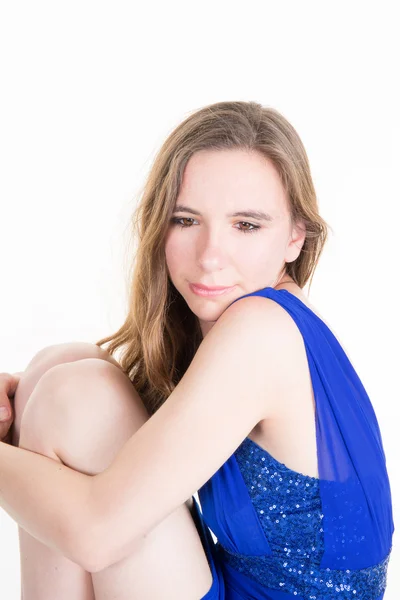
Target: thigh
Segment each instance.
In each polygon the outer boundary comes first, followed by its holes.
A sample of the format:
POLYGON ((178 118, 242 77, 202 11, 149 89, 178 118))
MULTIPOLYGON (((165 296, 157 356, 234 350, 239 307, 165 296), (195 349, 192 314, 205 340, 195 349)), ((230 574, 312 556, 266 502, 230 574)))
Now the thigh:
MULTIPOLYGON (((67 466, 88 474, 95 474, 107 468, 125 442, 145 423, 149 416, 137 392, 127 376, 114 365, 95 359, 85 359, 78 362, 59 365, 50 370, 40 381, 31 396, 22 421, 21 440, 29 445, 28 435, 41 440, 42 451, 52 458, 56 456, 67 466)), ((100 572, 91 573, 96 600, 125 600, 137 598, 141 600, 197 600, 206 594, 212 583, 212 576, 197 529, 191 515, 188 502, 179 507, 161 523, 151 531, 130 556, 100 572)))
POLYGON ((21 599, 26 600, 72 600, 95 600, 93 585, 91 574, 78 565, 48 547, 19 527, 18 531, 19 537, 20 561, 21 591, 21 599))

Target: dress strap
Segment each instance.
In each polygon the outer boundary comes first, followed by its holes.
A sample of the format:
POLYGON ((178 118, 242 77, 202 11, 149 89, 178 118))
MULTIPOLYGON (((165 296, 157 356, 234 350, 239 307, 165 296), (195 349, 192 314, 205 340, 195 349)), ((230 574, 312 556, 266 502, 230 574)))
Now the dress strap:
POLYGON ((343 348, 329 327, 307 306, 299 298, 288 291, 267 287, 238 298, 234 302, 248 296, 256 295, 271 299, 281 305, 292 317, 303 337, 314 394, 319 478, 323 516, 321 527, 324 537, 324 552, 320 567, 336 569, 360 569, 382 562, 390 553, 394 528, 390 487, 380 430, 371 402, 365 389, 343 348))

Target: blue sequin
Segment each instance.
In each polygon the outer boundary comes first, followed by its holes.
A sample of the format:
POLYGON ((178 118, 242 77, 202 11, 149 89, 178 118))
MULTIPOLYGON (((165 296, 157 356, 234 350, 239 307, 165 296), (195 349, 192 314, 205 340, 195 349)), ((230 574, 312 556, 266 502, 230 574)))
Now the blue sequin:
MULTIPOLYGON (((287 592, 308 600, 319 600, 330 598, 372 600, 381 596, 386 587, 389 556, 379 564, 364 569, 352 570, 320 568, 320 563, 324 548, 324 517, 320 498, 319 479, 295 472, 276 460, 266 451, 247 437, 236 451, 235 456, 261 524, 272 550, 272 555, 264 556, 245 556, 230 552, 218 542, 216 548, 221 557, 235 569, 263 584, 268 588, 287 592)), ((338 534, 338 545, 342 540, 338 534)), ((354 539, 355 544, 363 541, 354 539)))

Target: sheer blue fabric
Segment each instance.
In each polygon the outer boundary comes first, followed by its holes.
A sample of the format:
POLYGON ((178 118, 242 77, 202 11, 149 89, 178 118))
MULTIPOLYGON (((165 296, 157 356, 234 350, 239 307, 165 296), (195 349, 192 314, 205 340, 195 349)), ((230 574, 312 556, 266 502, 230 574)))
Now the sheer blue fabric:
POLYGON ((272 299, 291 315, 303 337, 314 392, 318 463, 318 479, 292 471, 249 438, 245 438, 238 448, 198 492, 201 510, 194 497, 195 519, 213 572, 213 585, 203 600, 302 600, 317 600, 328 598, 368 600, 382 600, 386 584, 387 567, 391 549, 394 528, 390 488, 380 430, 368 395, 342 347, 328 326, 298 298, 286 290, 267 287, 234 300, 254 295, 272 299), (216 545, 210 534, 210 529, 218 539, 216 545))

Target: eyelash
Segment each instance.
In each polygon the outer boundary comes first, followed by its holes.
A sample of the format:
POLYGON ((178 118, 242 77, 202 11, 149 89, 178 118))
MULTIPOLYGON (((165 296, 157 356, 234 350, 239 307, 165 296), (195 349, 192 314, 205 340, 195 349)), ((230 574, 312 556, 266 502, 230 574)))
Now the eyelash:
MULTIPOLYGON (((180 226, 182 229, 185 228, 192 227, 189 225, 183 225, 179 222, 183 219, 190 220, 195 220, 190 218, 185 217, 177 218, 176 217, 171 219, 172 224, 180 226)), ((244 233, 253 233, 258 232, 256 231, 261 227, 248 222, 246 222, 242 221, 238 223, 244 223, 252 226, 254 228, 248 230, 244 229, 240 229, 238 230, 244 233)))

